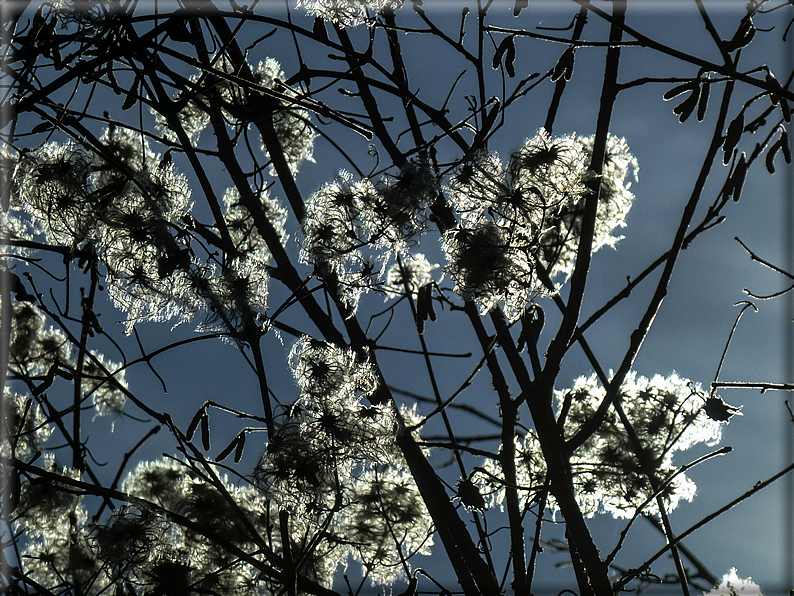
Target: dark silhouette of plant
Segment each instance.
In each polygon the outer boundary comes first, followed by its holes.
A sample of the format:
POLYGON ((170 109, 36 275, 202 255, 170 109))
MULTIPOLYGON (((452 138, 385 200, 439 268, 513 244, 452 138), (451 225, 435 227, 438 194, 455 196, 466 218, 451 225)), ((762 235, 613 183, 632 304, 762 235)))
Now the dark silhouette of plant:
MULTIPOLYGON (((471 2, 454 22, 417 0, 301 0, 293 7, 189 0, 167 12, 117 0, 60 0, 3 7, 2 238, 3 510, 3 589, 19 594, 359 594, 364 585, 406 586, 405 594, 531 594, 538 560, 554 550, 566 552, 577 594, 598 596, 657 583, 676 584, 684 595, 721 583, 684 545, 669 523, 669 512, 696 494, 688 469, 731 448, 719 448, 681 465, 672 458, 699 444, 717 446, 723 427, 739 411, 708 388, 672 373, 643 378, 632 366, 666 295, 681 251, 724 219, 754 164, 790 164, 791 74, 778 78, 766 67, 739 67, 742 50, 758 37, 781 39, 757 23, 793 8, 788 1, 751 2, 728 36, 718 34, 702 1, 694 2, 722 62, 711 62, 661 44, 629 26, 626 0, 604 5, 572 0, 572 26, 555 32, 498 17, 492 2, 471 2), (668 250, 586 320, 583 305, 593 253, 617 242, 635 198, 631 187, 640 167, 626 140, 609 133, 618 94, 656 83, 682 123, 694 116, 714 126, 702 165, 668 250), (236 348, 242 370, 256 373, 259 407, 242 406, 231 370, 229 396, 203 395, 197 412, 137 389, 127 372, 145 366, 166 386, 155 359, 212 337, 236 348), (554 130, 562 97, 576 80, 576 57, 583 51, 600 52, 606 63, 592 135, 560 134, 554 130), (600 318, 629 296, 646 304, 613 371, 603 367, 585 338, 600 318), (466 69, 449 89, 421 93, 412 82, 410 52, 429 40, 466 69), (691 70, 690 76, 621 80, 621 51, 628 45, 674 57, 691 70), (514 111, 538 109, 541 89, 554 90, 547 108, 506 158, 489 147, 514 111), (117 433, 144 420, 148 431, 128 453, 101 455, 108 443, 93 439, 91 411, 112 419, 117 433), (622 544, 640 517, 660 529, 661 550, 644 562, 623 564, 622 544), (345 163, 337 175, 312 188, 301 182, 302 169, 313 159, 345 163), (588 519, 610 514, 623 530, 611 553, 592 535, 588 519), (138 330, 165 325, 202 332, 146 349, 138 330), (434 352, 427 337, 441 327, 480 353, 434 352), (568 384, 559 371, 576 345, 582 347, 592 370, 568 384), (134 456, 158 432, 169 435, 174 451, 151 462, 134 456), (429 382, 424 396, 398 390, 405 375, 425 375, 429 382), (530 44, 558 43, 551 62, 526 50, 530 44), (429 553, 447 558, 440 571, 415 567, 429 553), (608 38, 588 37, 587 20, 608 23, 608 38), (449 362, 456 362, 453 393, 438 383, 449 362), (703 191, 709 175, 726 178, 716 197, 703 191), (293 384, 272 382, 285 361, 293 384), (108 322, 115 307, 125 319, 123 332, 108 322), (237 422, 220 430, 217 414, 230 414, 237 422), (284 346, 279 355, 266 342, 273 336, 284 346), (736 100, 737 88, 753 90, 750 99, 736 100), (211 437, 232 436, 219 451, 211 437), (669 553, 675 569, 657 563, 669 553)), ((714 594, 754 587, 731 570, 714 594)), ((512 12, 519 18, 529 3, 517 1, 512 12)))

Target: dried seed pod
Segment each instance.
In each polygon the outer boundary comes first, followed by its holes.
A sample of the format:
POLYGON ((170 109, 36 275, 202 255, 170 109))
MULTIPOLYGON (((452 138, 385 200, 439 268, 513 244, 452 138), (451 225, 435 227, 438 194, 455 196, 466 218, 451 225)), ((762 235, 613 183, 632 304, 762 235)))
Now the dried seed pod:
POLYGON ((139 78, 136 76, 130 88, 126 93, 126 97, 124 101, 121 110, 127 110, 131 108, 137 104, 138 98, 137 89, 138 91, 139 78))
POLYGON ((424 324, 429 318, 432 322, 436 320, 436 315, 432 301, 432 283, 428 283, 420 288, 418 292, 417 299, 416 325, 419 333, 423 333, 424 329, 424 324))
POLYGON ((245 431, 242 431, 238 436, 236 440, 236 446, 234 456, 234 462, 239 463, 242 457, 245 443, 245 431))

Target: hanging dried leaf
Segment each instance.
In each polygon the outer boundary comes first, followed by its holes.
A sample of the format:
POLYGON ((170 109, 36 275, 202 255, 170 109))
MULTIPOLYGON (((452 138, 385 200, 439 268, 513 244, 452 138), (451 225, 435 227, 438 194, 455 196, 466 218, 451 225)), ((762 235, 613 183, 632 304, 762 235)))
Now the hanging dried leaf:
POLYGON ((746 155, 743 151, 732 175, 729 191, 729 196, 731 196, 734 202, 738 203, 743 186, 748 168, 746 159, 746 155))
POLYGON ((115 94, 120 96, 123 92, 117 81, 112 67, 112 63, 108 63, 106 70, 106 75, 110 84, 111 88, 115 94))
POLYGON ((429 319, 435 322, 436 318, 436 315, 432 301, 432 283, 423 286, 419 289, 417 297, 417 302, 416 323, 419 333, 423 333, 424 327, 424 323, 429 319))
POLYGON ((168 36, 175 41, 180 42, 191 43, 191 44, 195 42, 195 37, 189 27, 189 21, 182 18, 172 18, 169 23, 167 29, 168 36))
POLYGON ((514 36, 510 36, 511 42, 508 46, 505 55, 505 67, 508 77, 512 78, 515 77, 515 70, 514 63, 516 55, 516 51, 515 47, 514 36))
POLYGON ((48 122, 43 122, 33 127, 31 131, 32 134, 36 134, 49 131, 54 129, 55 127, 53 124, 47 121, 48 122))
POLYGON ((789 138, 786 129, 783 129, 781 136, 781 147, 783 154, 785 162, 790 165, 792 162, 792 156, 789 138))
MULTIPOLYGON (((782 87, 779 82, 776 78, 772 72, 766 72, 765 80, 768 85, 773 88, 782 90, 782 87)), ((778 106, 780 99, 779 94, 774 92, 770 92, 769 96, 772 106, 778 106)))
POLYGON ((210 444, 209 423, 209 418, 205 411, 200 421, 201 432, 202 446, 205 451, 209 451, 211 446, 210 444))
POLYGON ((214 459, 216 462, 220 462, 227 458, 231 453, 235 449, 237 441, 237 436, 235 439, 226 446, 214 459))
POLYGON ((725 138, 723 144, 724 155, 723 158, 723 164, 727 165, 730 161, 734 150, 737 146, 744 128, 744 113, 742 111, 732 120, 728 126, 725 138))
POLYGON ((697 119, 700 123, 704 120, 709 98, 710 84, 708 77, 707 77, 701 81, 700 94, 697 107, 697 119))
POLYGON ((539 305, 533 304, 524 312, 520 319, 521 323, 521 330, 517 342, 517 348, 520 352, 527 346, 532 345, 536 345, 543 328, 545 319, 545 314, 543 310, 539 305))
POLYGON ((720 397, 712 396, 707 399, 704 405, 704 411, 709 418, 715 421, 726 422, 734 415, 742 415, 741 410, 742 406, 737 407, 726 403, 720 397))
POLYGON ((570 81, 573 72, 575 55, 573 45, 572 47, 567 48, 560 58, 555 66, 551 76, 551 81, 555 82, 561 78, 566 81, 570 81))
POLYGON ((204 407, 202 407, 194 416, 191 421, 185 434, 186 441, 191 441, 196 431, 201 420, 206 414, 204 407))
POLYGON ((485 511, 486 507, 486 504, 477 486, 473 483, 470 478, 460 480, 457 486, 457 495, 464 507, 469 510, 485 511))
POLYGON ((234 456, 234 462, 239 463, 242 457, 244 449, 245 441, 245 431, 242 431, 238 436, 236 442, 236 446, 234 456))
POLYGON ((313 33, 320 39, 323 41, 328 41, 328 36, 325 25, 325 21, 319 16, 315 18, 312 29, 313 33))
POLYGON ((674 108, 674 113, 678 115, 679 122, 684 123, 697 107, 700 93, 698 86, 695 86, 687 99, 674 108))
POLYGON ((751 42, 755 35, 756 29, 753 24, 751 17, 747 16, 741 20, 739 27, 730 41, 723 41, 723 47, 729 53, 746 46, 751 42))
POLYGON ((775 158, 778 152, 782 147, 781 139, 778 139, 768 150, 765 159, 765 163, 767 171, 771 174, 775 173, 774 157, 775 158))
POLYGON ((511 77, 515 75, 513 63, 515 56, 514 34, 504 38, 497 47, 492 63, 492 67, 497 70, 500 66, 503 55, 505 58, 505 67, 509 76, 511 77))
POLYGON ((663 95, 663 99, 666 101, 670 100, 697 87, 698 83, 696 80, 693 80, 679 85, 669 90, 663 95))
POLYGON ((139 78, 136 76, 129 90, 126 95, 125 99, 122 105, 122 110, 127 110, 131 108, 137 104, 138 98, 137 91, 139 83, 139 78))
POLYGON ((238 464, 242 457, 245 440, 245 431, 242 431, 214 458, 217 463, 226 459, 234 450, 234 462, 238 464))

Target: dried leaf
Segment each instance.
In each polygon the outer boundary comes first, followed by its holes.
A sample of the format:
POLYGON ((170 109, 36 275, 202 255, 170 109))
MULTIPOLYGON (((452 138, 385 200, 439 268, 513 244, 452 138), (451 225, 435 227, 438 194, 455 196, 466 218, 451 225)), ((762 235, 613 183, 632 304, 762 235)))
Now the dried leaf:
POLYGON ((236 442, 236 447, 234 455, 234 462, 239 463, 242 457, 245 443, 245 433, 243 430, 238 436, 236 442))
POLYGON ((765 162, 766 168, 770 174, 774 174, 775 170, 774 159, 778 151, 782 148, 781 139, 778 139, 768 150, 765 158, 765 162))
POLYGON ((700 92, 697 86, 692 89, 691 93, 687 99, 674 108, 674 113, 678 115, 679 122, 684 123, 694 111, 698 103, 700 92))
POLYGON ((245 431, 242 431, 214 458, 217 463, 226 459, 234 450, 234 462, 238 464, 242 456, 245 442, 245 431))
POLYGON ((512 78, 515 77, 515 70, 514 63, 516 55, 515 43, 513 37, 515 36, 510 36, 511 42, 508 46, 505 55, 505 66, 508 77, 512 78))
POLYGON ((704 405, 704 411, 709 418, 715 421, 726 422, 734 415, 742 415, 741 410, 742 406, 737 407, 726 403, 720 397, 712 396, 707 399, 704 405))
MULTIPOLYGON (((779 82, 776 78, 773 73, 767 72, 765 79, 766 83, 773 88, 777 89, 782 90, 782 87, 779 82)), ((773 106, 777 106, 780 100, 780 96, 777 93, 771 92, 769 94, 770 100, 773 106)))
POLYGON ((122 106, 122 110, 127 110, 131 108, 136 104, 138 100, 137 91, 139 82, 139 78, 136 76, 134 80, 132 85, 127 93, 125 100, 122 106))
POLYGON ((743 186, 748 168, 745 152, 742 153, 731 178, 731 183, 729 191, 729 195, 732 196, 734 202, 738 203, 743 186))
POLYGON ((551 81, 555 82, 561 78, 566 81, 570 81, 573 72, 575 55, 573 45, 572 47, 567 48, 560 58, 555 66, 551 76, 551 81))
POLYGON ((194 43, 195 41, 195 37, 192 33, 189 26, 189 21, 183 18, 172 18, 167 29, 169 37, 175 41, 179 42, 194 43))
POLYGON ((115 94, 120 96, 123 92, 119 85, 117 81, 111 64, 108 64, 106 70, 106 74, 110 83, 111 88, 115 94))
POLYGON ((460 480, 457 486, 457 495, 464 507, 468 510, 484 511, 486 508, 486 504, 477 486, 473 483, 470 478, 460 480))
POLYGON ((209 422, 209 418, 205 411, 205 414, 201 417, 200 422, 201 430, 202 446, 205 451, 209 451, 211 446, 210 445, 209 422))
POLYGON ((700 123, 704 120, 709 97, 710 86, 710 82, 708 78, 701 81, 700 95, 697 107, 697 119, 700 123))
POLYGON ((203 406, 194 416, 191 421, 185 434, 186 441, 191 441, 202 417, 207 415, 203 406))
POLYGON ((418 292, 417 299, 416 323, 419 334, 424 332, 424 323, 429 319, 435 322, 436 316, 432 301, 432 282, 421 287, 418 292))
POLYGON ((744 113, 742 111, 732 120, 728 126, 725 138, 723 142, 723 148, 724 152, 723 161, 724 166, 728 164, 732 156, 734 150, 737 146, 744 128, 744 113))
POLYGON ((747 16, 742 19, 736 32, 730 41, 723 41, 723 47, 729 53, 746 46, 751 42, 755 35, 756 29, 753 24, 751 17, 747 16))
POLYGON ((54 125, 49 122, 42 122, 31 129, 31 133, 35 134, 49 131, 54 129, 54 125))
POLYGON ((325 21, 319 16, 315 18, 312 29, 313 33, 320 39, 324 41, 328 41, 328 36, 325 25, 325 21))
POLYGON ((514 36, 511 35, 504 38, 497 47, 493 58, 492 65, 493 69, 499 69, 502 58, 507 52, 506 61, 506 66, 509 76, 515 76, 509 74, 511 70, 513 70, 512 62, 515 57, 514 36), (511 63, 508 66, 507 62, 511 63))
POLYGON ((675 87, 669 90, 663 95, 663 100, 668 101, 682 94, 695 88, 698 84, 696 80, 692 80, 682 84, 675 87))
POLYGON ((545 314, 542 308, 538 305, 531 305, 523 314, 520 319, 521 323, 521 330, 517 342, 517 348, 520 352, 527 346, 532 345, 536 345, 543 328, 545 320, 545 314))

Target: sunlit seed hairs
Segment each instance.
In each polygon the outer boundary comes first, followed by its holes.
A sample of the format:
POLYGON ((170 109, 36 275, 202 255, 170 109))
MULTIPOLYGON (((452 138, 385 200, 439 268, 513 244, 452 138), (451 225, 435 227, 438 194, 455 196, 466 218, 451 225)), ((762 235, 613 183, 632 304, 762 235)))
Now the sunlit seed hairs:
MULTIPOLYGON (((636 158, 630 153, 625 139, 608 135, 605 159, 600 180, 600 190, 592 248, 593 253, 606 246, 614 247, 621 237, 613 235, 615 229, 625 227, 625 219, 633 203, 634 195, 630 192, 631 182, 627 179, 632 175, 636 179, 639 168, 636 158)), ((584 197, 580 195, 568 197, 560 204, 556 216, 548 218, 539 242, 544 263, 553 277, 566 279, 573 271, 581 233, 581 223, 584 210, 584 197)), ((589 165, 592 155, 593 137, 575 139, 583 156, 584 163, 589 165)), ((589 175, 583 170, 582 181, 589 175)))
MULTIPOLYGON (((260 62, 253 73, 257 84, 277 92, 280 96, 278 103, 278 108, 273 115, 273 123, 281 149, 293 175, 298 171, 300 164, 304 161, 313 162, 314 141, 317 135, 310 122, 310 113, 306 110, 298 107, 299 90, 286 86, 283 82, 285 76, 278 61, 272 58, 267 58, 265 62, 260 62)), ((275 168, 271 168, 271 175, 276 176, 275 168)), ((266 149, 262 142, 261 150, 266 153, 266 149)))
POLYGON ((404 295, 407 289, 410 293, 415 294, 424 286, 432 281, 431 272, 440 266, 436 264, 431 264, 422 252, 403 256, 400 263, 395 263, 388 269, 383 290, 388 297, 404 295))
POLYGON ((14 456, 20 459, 24 459, 41 449, 53 431, 53 424, 47 420, 41 407, 29 397, 15 393, 9 387, 5 387, 3 395, 5 406, 2 410, 2 425, 0 429, 2 436, 0 440, 0 456, 7 458, 14 456))
POLYGON ((188 474, 187 469, 183 463, 169 458, 165 458, 154 461, 142 461, 131 471, 127 475, 122 484, 122 491, 159 505, 167 509, 173 509, 175 502, 182 490, 182 485, 188 474))
POLYGON ((91 207, 90 198, 95 189, 90 179, 94 159, 87 151, 70 143, 66 144, 48 143, 33 151, 26 153, 18 162, 12 180, 12 187, 20 205, 41 222, 43 231, 50 242, 72 246, 76 246, 91 236, 95 225, 94 213, 91 207))
POLYGON ((427 206, 432 202, 439 190, 438 179, 426 161, 411 161, 401 168, 400 172, 393 176, 384 176, 376 186, 377 191, 358 204, 361 221, 370 235, 370 241, 388 250, 400 251, 420 234, 426 230, 427 206))
POLYGON ((56 362, 68 365, 71 360, 71 346, 62 332, 52 327, 45 328, 46 322, 45 316, 33 303, 21 301, 14 301, 11 334, 9 348, 9 370, 17 374, 46 375, 56 362))
POLYGON ((297 5, 304 7, 308 15, 318 16, 328 21, 339 24, 344 27, 355 27, 372 22, 367 11, 375 12, 386 9, 398 9, 402 4, 402 0, 300 0, 297 5))
MULTIPOLYGON (((282 83, 285 77, 278 60, 268 58, 252 69, 255 84, 275 92, 277 107, 273 114, 273 123, 280 146, 292 174, 296 174, 302 161, 313 161, 313 153, 316 134, 310 120, 310 113, 299 106, 300 92, 282 83)), ((235 81, 220 75, 210 92, 197 87, 206 84, 207 72, 192 75, 190 80, 197 88, 190 91, 189 99, 183 99, 184 92, 177 93, 176 101, 184 103, 178 114, 179 123, 192 143, 197 143, 201 133, 210 123, 210 103, 213 95, 219 100, 222 113, 228 125, 235 128, 244 125, 252 120, 250 95, 261 92, 239 80, 235 81)), ((216 71, 225 75, 237 76, 233 63, 226 55, 215 55, 211 64, 216 71)), ((178 136, 161 113, 153 111, 157 125, 166 140, 178 143, 178 136)), ((261 148, 264 153, 268 152, 262 142, 261 148)), ((271 175, 276 176, 275 169, 271 167, 271 175)))
POLYGON ((540 288, 536 280, 534 258, 521 237, 512 237, 508 231, 493 220, 480 217, 476 219, 470 216, 462 220, 457 228, 446 231, 441 242, 447 258, 445 270, 455 283, 455 290, 465 300, 472 300, 478 304, 482 313, 488 312, 501 302, 508 320, 516 320, 523 311, 531 298, 535 296, 540 288))
MULTIPOLYGON (((72 515, 79 524, 85 523, 86 513, 82 503, 82 495, 69 490, 66 485, 51 480, 33 479, 22 482, 19 503, 15 511, 15 523, 24 527, 29 536, 40 537, 46 541, 49 536, 61 534, 65 519, 72 515)), ((56 461, 53 453, 46 452, 40 465, 44 470, 76 480, 80 479, 80 471, 60 466, 56 461)))
MULTIPOLYGON (((679 474, 671 459, 674 453, 686 450, 699 443, 713 445, 720 441, 721 424, 709 419, 702 410, 704 395, 699 386, 675 374, 665 377, 658 375, 649 379, 632 372, 627 376, 620 393, 622 406, 640 443, 639 454, 617 415, 612 411, 601 426, 572 454, 571 462, 579 505, 586 517, 606 512, 617 518, 630 518, 641 505, 647 513, 658 514, 653 487, 648 474, 652 475, 666 510, 672 511, 682 499, 691 501, 695 493, 695 484, 684 474, 679 474)), ((595 376, 577 378, 572 389, 554 392, 558 409, 566 412, 566 436, 573 436, 585 421, 592 417, 607 393, 595 376)), ((516 440, 516 458, 517 480, 522 501, 529 506, 545 481, 545 465, 536 434, 531 430, 524 438, 516 440)), ((491 506, 502 503, 504 498, 501 468, 498 461, 485 459, 482 472, 475 477, 491 506)), ((555 511, 557 506, 551 497, 549 507, 555 511)))
POLYGON ((350 504, 335 520, 333 528, 340 535, 352 538, 347 549, 351 556, 366 569, 374 583, 389 584, 404 573, 402 563, 416 553, 429 555, 433 542, 432 537, 434 530, 432 521, 414 481, 404 464, 399 460, 388 466, 375 466, 360 475, 347 479, 345 488, 350 504))
MULTIPOLYGON (((510 321, 516 320, 536 295, 556 292, 559 286, 546 287, 538 281, 536 270, 541 264, 551 279, 567 280, 573 270, 581 236, 581 220, 583 216, 593 139, 581 139, 573 135, 553 138, 541 129, 536 136, 526 141, 504 166, 496 153, 478 152, 458 167, 448 183, 449 205, 460 215, 458 228, 445 233, 441 242, 449 260, 446 270, 456 283, 456 291, 466 300, 475 300, 484 313, 501 303, 510 321), (485 263, 494 263, 492 270, 485 263)), ((633 198, 626 179, 630 171, 637 171, 636 159, 629 153, 625 140, 609 136, 592 250, 596 251, 604 246, 613 246, 619 238, 611 235, 614 228, 622 227, 633 198)))
POLYGON ((128 385, 125 376, 125 369, 120 369, 119 365, 105 359, 103 355, 92 351, 93 358, 86 358, 83 369, 84 380, 83 385, 85 394, 91 397, 97 416, 103 416, 116 415, 122 412, 128 398, 122 389, 126 389, 128 385))
POLYGON ((369 363, 359 362, 354 352, 349 349, 343 349, 323 341, 304 336, 295 343, 290 353, 289 360, 294 375, 302 392, 312 396, 323 396, 336 393, 363 396, 371 395, 377 387, 377 380, 374 369, 369 363))

